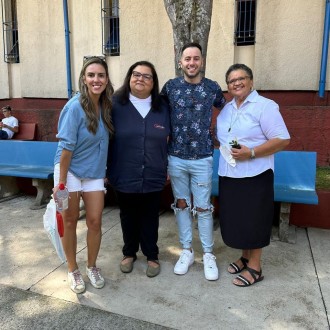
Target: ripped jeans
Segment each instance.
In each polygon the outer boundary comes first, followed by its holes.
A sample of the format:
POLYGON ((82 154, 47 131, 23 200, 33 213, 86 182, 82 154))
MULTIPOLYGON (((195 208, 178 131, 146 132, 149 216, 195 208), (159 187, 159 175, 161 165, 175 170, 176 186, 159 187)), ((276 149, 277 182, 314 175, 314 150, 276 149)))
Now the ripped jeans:
POLYGON ((204 253, 212 252, 214 243, 213 236, 213 216, 212 218, 213 207, 210 201, 212 185, 213 157, 209 157, 196 160, 188 160, 169 155, 168 158, 168 173, 170 177, 173 194, 175 199, 172 208, 176 216, 179 234, 180 243, 184 249, 189 249, 192 245, 193 232, 192 225, 192 215, 197 215, 199 235, 204 253), (182 209, 177 207, 177 199, 184 199, 188 207, 182 209), (192 208, 191 194, 193 197, 193 206, 192 208), (200 212, 198 209, 204 209, 200 212))

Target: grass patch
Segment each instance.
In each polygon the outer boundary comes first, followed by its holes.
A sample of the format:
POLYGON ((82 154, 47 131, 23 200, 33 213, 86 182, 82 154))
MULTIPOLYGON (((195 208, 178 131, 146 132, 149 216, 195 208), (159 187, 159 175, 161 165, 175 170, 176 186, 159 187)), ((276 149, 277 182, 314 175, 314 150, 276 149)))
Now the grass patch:
POLYGON ((321 189, 330 190, 330 167, 317 167, 316 178, 316 189, 321 189))

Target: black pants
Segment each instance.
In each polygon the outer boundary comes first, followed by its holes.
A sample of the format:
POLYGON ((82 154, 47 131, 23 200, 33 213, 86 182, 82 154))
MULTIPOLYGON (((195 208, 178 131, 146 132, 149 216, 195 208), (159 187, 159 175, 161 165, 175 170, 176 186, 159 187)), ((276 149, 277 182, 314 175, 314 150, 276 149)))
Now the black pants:
POLYGON ((2 139, 6 139, 4 140, 8 139, 8 133, 5 131, 1 129, 0 132, 0 140, 2 139))
POLYGON ((123 193, 117 191, 118 200, 120 209, 120 216, 124 245, 122 250, 124 256, 128 256, 135 257, 140 245, 143 254, 147 257, 147 260, 158 260, 158 256, 159 250, 157 244, 158 238, 159 214, 161 191, 146 193, 123 193))

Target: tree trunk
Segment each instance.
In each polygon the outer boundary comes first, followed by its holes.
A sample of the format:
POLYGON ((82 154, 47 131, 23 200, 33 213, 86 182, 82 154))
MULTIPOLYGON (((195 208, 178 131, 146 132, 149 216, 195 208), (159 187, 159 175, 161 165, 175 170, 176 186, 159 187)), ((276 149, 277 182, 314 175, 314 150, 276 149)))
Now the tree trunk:
POLYGON ((204 73, 205 71, 206 63, 207 47, 211 21, 213 0, 164 0, 164 4, 168 15, 172 24, 174 42, 175 60, 175 70, 176 76, 180 76, 181 72, 178 66, 178 63, 180 59, 181 51, 183 45, 189 42, 197 42, 202 46, 204 61, 204 73))

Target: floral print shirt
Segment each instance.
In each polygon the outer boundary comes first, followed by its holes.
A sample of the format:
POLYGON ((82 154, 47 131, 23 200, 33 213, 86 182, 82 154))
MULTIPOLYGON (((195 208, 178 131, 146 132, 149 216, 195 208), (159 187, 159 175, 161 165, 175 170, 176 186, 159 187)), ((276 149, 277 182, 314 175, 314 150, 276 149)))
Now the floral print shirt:
POLYGON ((225 99, 221 89, 218 83, 206 78, 202 78, 201 82, 197 84, 193 84, 186 82, 183 76, 167 81, 162 89, 161 93, 167 100, 170 106, 171 132, 171 137, 169 143, 169 154, 184 159, 199 159, 208 157, 213 155, 213 143, 210 130, 212 117, 212 106, 221 109, 225 103, 225 99))

